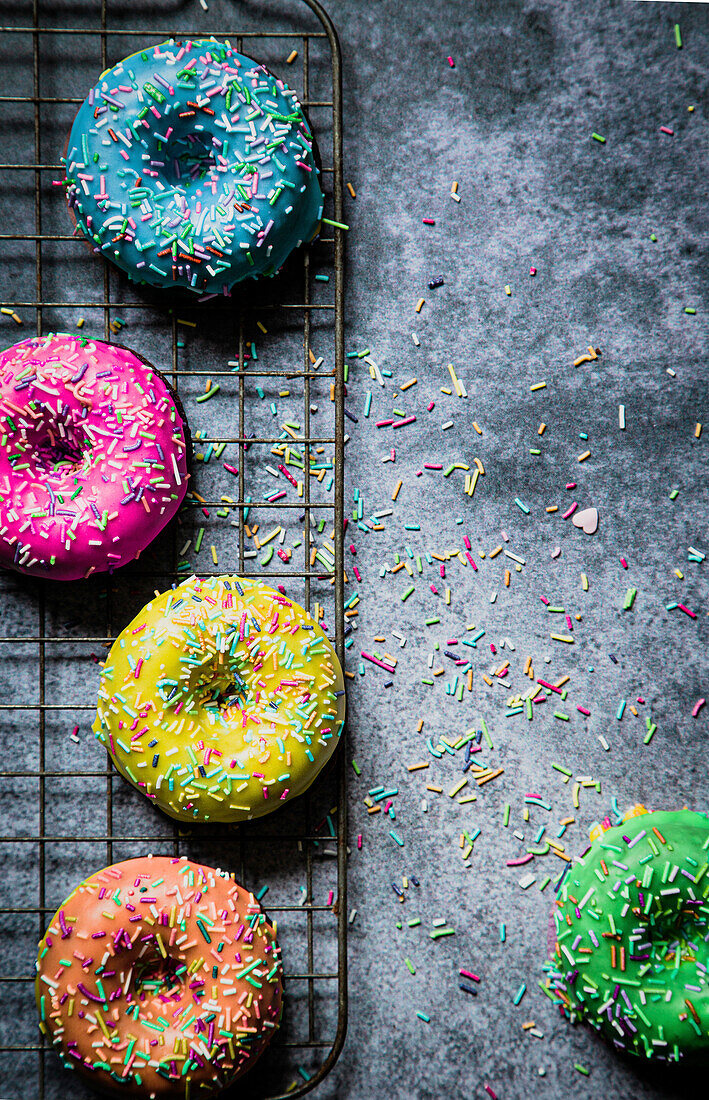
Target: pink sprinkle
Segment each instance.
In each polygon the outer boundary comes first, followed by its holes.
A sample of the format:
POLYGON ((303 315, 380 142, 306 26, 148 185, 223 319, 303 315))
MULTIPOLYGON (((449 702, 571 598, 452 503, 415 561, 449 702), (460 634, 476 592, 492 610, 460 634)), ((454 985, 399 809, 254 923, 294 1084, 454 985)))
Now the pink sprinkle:
POLYGON ((466 534, 464 537, 464 546, 465 546, 467 550, 471 550, 471 543, 469 538, 466 534))
POLYGON ((569 615, 565 615, 567 626, 570 631, 573 631, 573 626, 572 621, 569 615))
POLYGON ((362 850, 362 843, 363 841, 362 834, 358 834, 357 839, 357 846, 358 850, 362 850))
POLYGON ((334 899, 334 893, 332 889, 330 889, 328 893, 327 906, 331 906, 334 899))
POLYGON ((645 704, 645 698, 643 697, 637 697, 637 700, 638 704, 643 705, 645 704))
POLYGON ((678 608, 681 610, 691 618, 694 619, 698 616, 695 613, 689 609, 684 605, 678 603, 678 608))
POLYGON ((357 579, 358 582, 361 583, 361 575, 357 567, 355 566, 353 570, 357 579))
POLYGON ((535 276, 538 270, 534 267, 530 267, 530 276, 535 276))
POLYGON ((540 595, 540 599, 542 603, 546 606, 548 606, 550 602, 546 597, 540 595))
POLYGON ((700 698, 696 703, 693 708, 691 714, 695 719, 698 715, 700 710, 706 703, 706 698, 700 698))
POLYGON ((534 858, 532 854, 530 854, 523 857, 513 860, 508 860, 506 866, 518 866, 526 864, 534 858))
POLYGON ((628 566, 626 559, 622 558, 620 560, 623 568, 627 570, 628 566))
POLYGON ((481 981, 480 977, 469 971, 465 969, 461 968, 458 973, 462 976, 477 982, 481 981))
POLYGON ((395 422, 391 421, 393 428, 398 428, 406 425, 415 421, 417 416, 413 415, 400 420, 395 422))
POLYGON ((485 1089, 488 1093, 492 1100, 498 1100, 497 1095, 487 1083, 485 1083, 484 1086, 485 1089))
POLYGON ((452 57, 448 56, 447 60, 451 68, 455 68, 455 64, 452 57))
POLYGON ((566 484, 566 488, 567 490, 571 490, 575 488, 577 483, 573 482, 566 484))
POLYGON ((670 128, 665 126, 661 126, 659 131, 670 136, 674 136, 674 131, 670 128))
POLYGON ((590 716, 591 712, 586 708, 581 706, 577 706, 578 711, 586 716, 590 716))
POLYGON ((427 407, 427 411, 432 411, 435 406, 435 402, 431 401, 428 405, 427 407))
POLYGON ((422 220, 423 224, 428 225, 435 225, 435 220, 431 218, 423 218, 422 220))
POLYGON ((376 427, 379 428, 392 425, 394 422, 393 418, 382 420, 376 422, 376 427))
POLYGON ((430 584, 430 588, 433 593, 437 595, 439 594, 437 588, 432 584, 430 584))
POLYGON ((578 503, 574 501, 567 510, 562 516, 563 519, 567 519, 571 517, 578 507, 578 503))
POLYGON ((490 643, 490 649, 493 655, 496 655, 497 651, 496 646, 492 643, 490 643))

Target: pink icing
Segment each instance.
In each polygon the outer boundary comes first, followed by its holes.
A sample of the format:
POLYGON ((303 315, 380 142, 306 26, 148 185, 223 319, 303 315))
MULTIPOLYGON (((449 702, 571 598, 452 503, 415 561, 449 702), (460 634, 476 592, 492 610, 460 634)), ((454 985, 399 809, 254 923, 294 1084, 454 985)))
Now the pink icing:
POLYGON ((135 559, 173 517, 184 498, 188 483, 186 426, 165 383, 154 369, 126 348, 60 333, 25 340, 0 353, 0 564, 27 573, 68 581, 115 568, 135 559))

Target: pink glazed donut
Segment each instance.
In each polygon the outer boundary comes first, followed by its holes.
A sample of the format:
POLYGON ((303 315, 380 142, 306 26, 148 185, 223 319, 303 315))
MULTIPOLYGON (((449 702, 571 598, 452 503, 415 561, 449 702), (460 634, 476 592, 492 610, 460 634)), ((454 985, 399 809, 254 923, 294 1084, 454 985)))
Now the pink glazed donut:
POLYGON ((54 333, 21 341, 0 354, 0 565, 26 573, 61 580, 74 580, 121 566, 138 557, 176 513, 186 494, 191 447, 189 432, 179 400, 157 369, 125 347, 62 333, 54 333))

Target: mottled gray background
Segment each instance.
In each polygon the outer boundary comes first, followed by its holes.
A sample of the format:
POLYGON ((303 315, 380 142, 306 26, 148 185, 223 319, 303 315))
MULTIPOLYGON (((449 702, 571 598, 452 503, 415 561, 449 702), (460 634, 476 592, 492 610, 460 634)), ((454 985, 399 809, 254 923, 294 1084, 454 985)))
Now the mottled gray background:
MULTIPOLYGON (((563 843, 578 852, 592 822, 618 804, 707 809, 707 707, 693 720, 691 707, 707 690, 706 566, 687 562, 688 545, 707 551, 706 430, 697 442, 693 426, 707 417, 707 139, 709 20, 706 5, 595 2, 359 3, 341 0, 331 5, 344 53, 346 172, 358 195, 348 202, 348 349, 363 350, 392 375, 382 390, 362 360, 351 361, 349 390, 348 507, 357 488, 365 515, 393 507, 380 532, 350 527, 362 576, 358 622, 350 655, 350 753, 362 769, 350 782, 350 833, 364 840, 350 861, 350 1019, 344 1055, 318 1094, 324 1098, 485 1098, 485 1081, 501 1099, 676 1100, 703 1095, 704 1079, 621 1060, 591 1033, 565 1024, 538 988, 552 890, 519 889, 523 873, 558 874, 563 864, 549 855, 520 870, 506 867, 547 823, 551 837, 572 808, 571 792, 550 762, 602 781, 601 795, 587 788, 563 843), (529 653, 542 679, 570 674, 569 724, 553 719, 549 704, 537 709, 533 722, 505 717, 506 692, 485 686, 490 650, 472 650, 476 682, 463 703, 423 683, 434 643, 462 636, 471 621, 487 629, 483 644, 511 639, 512 688, 523 690, 522 662, 529 653), (448 790, 459 774, 460 760, 430 758, 424 740, 478 724, 485 717, 495 746, 480 757, 506 770, 468 805, 431 793, 426 814, 420 806, 427 781, 448 790), (451 564, 444 582, 428 564, 406 603, 407 573, 380 578, 383 562, 461 545, 469 535, 480 571, 451 564), (600 531, 590 538, 544 508, 574 500, 599 509, 600 531), (486 467, 472 500, 462 494, 464 472, 415 474, 425 463, 470 462, 475 455, 486 467), (544 611, 540 594, 580 615, 573 648, 549 640, 560 620, 544 611), (398 787, 395 822, 369 816, 361 799, 374 786, 398 787), (400 657, 391 688, 373 665, 360 677, 358 652, 375 648, 400 657), (510 559, 477 557, 500 544, 502 529, 525 566, 506 589, 501 579, 510 559), (524 795, 534 790, 550 801, 552 813, 532 809, 530 826, 522 818, 524 795), (483 977, 475 1000, 457 989, 460 965, 483 977), (462 828, 482 830, 467 869, 457 842, 462 828), (443 395, 451 361, 466 384, 468 400, 443 395), (418 418, 400 430, 375 428, 395 407, 418 418), (427 934, 436 918, 445 917, 457 934, 434 942, 427 934), (571 363, 590 344, 602 350, 600 359, 575 369, 571 363), (401 905, 390 884, 417 875, 401 905), (627 588, 639 590, 632 612, 621 610, 627 588), (648 714, 659 727, 650 745, 643 744, 648 714), (426 758, 432 767, 410 775, 403 765, 426 758), (684 602, 698 617, 664 609, 670 602, 684 602), (533 1020, 543 1039, 526 1036, 521 1024, 533 1020), (449 607, 428 588, 452 589, 449 607), (618 404, 626 405, 627 429, 618 430, 618 404), (460 205, 449 199, 451 180, 459 181, 460 205), (511 1001, 523 981, 528 991, 518 1008, 511 1001), (674 22, 682 25, 683 50, 675 48, 674 22), (369 421, 363 417, 367 389, 374 393, 369 421), (510 827, 501 825, 504 803, 512 805, 510 827), (414 375, 419 383, 402 394, 397 386, 414 375), (629 700, 622 723, 615 716, 620 698, 629 700), (439 275, 446 285, 429 292, 427 283, 439 275), (381 465, 393 446, 397 462, 381 465)), ((233 6, 211 0, 208 15, 196 3, 134 4, 132 21, 170 11, 212 28, 233 6)), ((236 5, 246 27, 291 18, 293 3, 236 5)), ((221 363, 224 349, 211 334, 194 337, 185 354, 221 363)), ((9 886, 30 890, 32 870, 14 866, 9 886)), ((298 336, 286 331, 268 345, 274 361, 298 336)), ((84 256, 75 258, 72 280, 97 277, 84 256)), ((297 897, 298 866, 276 884, 297 897)), ((198 427, 221 414, 214 401, 198 413, 198 427)), ((67 1085, 48 1060, 54 1097, 67 1085)), ((15 1009, 32 1034, 31 1004, 15 1009)), ((28 593, 12 582, 21 609, 28 593)))

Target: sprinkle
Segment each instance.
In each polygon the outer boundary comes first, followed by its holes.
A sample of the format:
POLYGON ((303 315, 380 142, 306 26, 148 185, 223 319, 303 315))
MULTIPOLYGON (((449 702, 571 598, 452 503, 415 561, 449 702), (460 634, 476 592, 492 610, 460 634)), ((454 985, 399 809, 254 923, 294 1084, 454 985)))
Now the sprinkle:
POLYGON ((292 64, 298 56, 298 51, 294 48, 290 53, 286 59, 286 64, 292 64))
POLYGON ((546 388, 547 384, 546 381, 541 381, 534 384, 532 384, 530 388, 531 392, 535 392, 544 388, 546 388))
POLYGON ((320 219, 323 223, 342 230, 349 230, 350 226, 344 223, 323 217, 320 219))
POLYGON ((674 33, 676 46, 677 50, 682 48, 682 40, 680 26, 679 24, 674 24, 674 33))
POLYGON ((606 142, 606 138, 602 136, 595 132, 592 132, 592 139, 600 143, 605 144, 606 142))
POLYGON ((625 412, 625 405, 620 403, 619 408, 619 428, 623 431, 626 427, 625 412))

